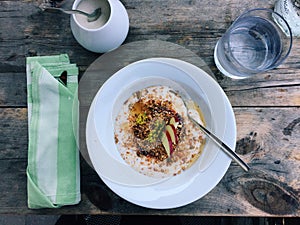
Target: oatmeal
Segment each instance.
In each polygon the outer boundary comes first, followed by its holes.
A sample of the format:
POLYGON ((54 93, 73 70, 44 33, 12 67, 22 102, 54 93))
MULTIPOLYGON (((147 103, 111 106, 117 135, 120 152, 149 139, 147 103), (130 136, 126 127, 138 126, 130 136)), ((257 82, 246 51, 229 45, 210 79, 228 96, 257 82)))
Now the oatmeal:
POLYGON ((189 120, 186 113, 186 109, 182 100, 176 92, 167 86, 152 86, 134 93, 123 105, 115 120, 114 132, 116 145, 123 159, 136 170, 146 175, 154 177, 164 177, 178 174, 192 165, 200 155, 205 141, 203 134, 194 123, 189 120))

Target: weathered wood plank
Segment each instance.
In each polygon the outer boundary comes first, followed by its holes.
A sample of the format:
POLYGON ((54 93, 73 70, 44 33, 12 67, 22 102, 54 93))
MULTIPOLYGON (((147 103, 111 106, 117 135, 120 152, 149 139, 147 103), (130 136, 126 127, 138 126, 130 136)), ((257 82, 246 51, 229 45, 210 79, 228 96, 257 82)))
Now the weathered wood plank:
POLYGON ((26 77, 25 72, 21 73, 0 73, 0 88, 1 86, 0 95, 0 106, 5 106, 7 107, 12 106, 23 107, 27 106, 27 94, 26 77))
MULTIPOLYGON (((258 85, 249 86, 249 81, 244 80, 232 81, 228 87, 221 82, 221 83, 233 106, 261 106, 259 107, 268 106, 300 106, 300 77, 295 70, 295 73, 290 72, 288 76, 278 79, 277 75, 270 76, 269 82, 267 81, 262 81, 258 80, 255 82, 253 77, 253 83, 258 85), (268 97, 268 101, 264 100, 268 97)), ((0 98, 0 106, 17 107, 27 107, 27 97, 25 72, 22 73, 0 73, 0 84, 2 88, 0 98)))
MULTIPOLYGON (((214 1, 209 3, 204 1, 154 1, 132 1, 128 0, 123 2, 127 9, 130 19, 130 33, 128 37, 127 42, 135 40, 148 39, 160 39, 178 43, 194 49, 196 53, 206 52, 203 56, 211 57, 213 47, 216 41, 225 31, 234 18, 247 8, 259 7, 271 7, 275 1, 261 1, 256 3, 255 1, 229 1, 225 2, 221 1, 214 1), (152 16, 155 9, 156 16, 152 16), (218 13, 223 10, 226 13, 218 13), (241 2, 243 7, 241 10, 241 2), (219 10, 211 10, 217 8, 219 10)), ((38 9, 35 1, 28 3, 28 1, 5 1, 0 9, 4 14, 2 21, 6 21, 7 18, 15 16, 16 8, 21 9, 24 14, 21 24, 18 20, 12 20, 9 24, 3 22, 4 27, 14 28, 17 32, 8 32, 4 35, 3 39, 11 42, 12 37, 21 45, 25 44, 25 47, 33 47, 27 50, 23 48, 23 54, 35 52, 42 55, 46 51, 50 53, 63 46, 66 51, 71 51, 71 53, 76 53, 81 50, 73 38, 69 26, 69 16, 61 14, 53 14, 42 12, 38 9), (49 17, 51 17, 51 22, 49 23, 49 17)), ((8 60, 23 55, 15 53, 7 55, 13 48, 9 48, 10 51, 5 53, 8 60)), ((84 60, 79 53, 76 57, 84 60)))
MULTIPOLYGON (((300 137, 299 121, 300 109, 293 107, 289 108, 235 108, 238 129, 237 146, 236 151, 249 163, 252 169, 249 174, 244 172, 234 162, 227 173, 218 186, 206 196, 192 204, 175 210, 150 210, 152 215, 174 215, 179 212, 183 215, 201 215, 205 216, 212 215, 222 216, 227 214, 246 216, 269 216, 273 215, 292 216, 299 216, 300 183, 299 166, 300 157, 298 147, 298 141, 300 137), (267 204, 262 206, 261 201, 271 201, 267 204), (221 202, 223 204, 211 204, 221 202)), ((4 128, 0 128, 1 143, 8 142, 0 152, 1 160, 0 167, 1 179, 0 190, 3 194, 0 199, 1 204, 0 213, 50 213, 56 214, 57 210, 28 210, 26 204, 26 176, 25 171, 27 163, 26 155, 27 151, 27 126, 26 109, 1 109, 0 124, 10 124, 4 128), (12 119, 17 123, 11 124, 12 119)), ((149 213, 149 210, 133 205, 115 195, 101 182, 96 174, 82 161, 81 168, 83 200, 78 206, 63 207, 58 213, 80 213, 108 213, 143 214, 149 213), (100 210, 86 198, 91 195, 98 197, 93 202, 103 210, 100 210)))
MULTIPOLYGON (((263 84, 258 82, 258 86, 254 86, 250 87, 248 84, 242 87, 241 81, 236 81, 235 85, 230 84, 230 87, 226 86, 223 86, 228 97, 232 105, 237 107, 242 106, 249 106, 256 107, 254 106, 264 107, 277 106, 275 107, 284 106, 300 106, 300 74, 296 73, 292 76, 299 77, 294 79, 294 82, 290 82, 288 86, 288 80, 272 81, 268 84, 267 82, 263 84), (266 98, 269 101, 265 101, 266 98), (238 86, 239 83, 241 86, 238 86)), ((0 72, 0 83, 1 87, 0 94, 0 106, 17 107, 27 107, 27 96, 26 77, 25 73, 13 73, 1 74, 0 72)))
POLYGON ((262 107, 266 107, 295 106, 300 106, 300 83, 299 85, 283 86, 260 88, 254 87, 242 90, 228 91, 226 93, 231 102, 232 106, 237 106, 237 107, 241 106, 254 107, 258 106, 262 107))
MULTIPOLYGON (((163 1, 159 4, 155 1, 123 1, 127 8, 130 19, 130 31, 126 43, 143 39, 158 39, 180 44, 202 57, 216 75, 220 84, 229 96, 234 106, 241 106, 248 104, 252 106, 299 105, 299 93, 300 77, 299 73, 300 63, 298 59, 300 51, 297 47, 300 43, 300 39, 294 39, 294 47, 290 56, 285 63, 276 69, 248 80, 233 80, 224 77, 217 71, 212 57, 215 44, 219 38, 237 15, 246 8, 261 7, 271 7, 274 1, 243 1, 239 0, 223 2, 215 1, 208 3, 204 1, 163 1), (265 102, 263 98, 271 93, 275 95, 271 101, 265 102), (152 17, 153 9, 158 16, 152 17), (217 7, 219 10, 210 10, 217 7), (226 12, 221 14, 217 12, 226 12)), ((69 25, 69 16, 62 14, 53 14, 40 11, 35 1, 2 1, 0 5, 0 23, 3 30, 12 30, 8 32, 0 32, 1 41, 0 64, 0 78, 1 90, 0 105, 15 106, 26 106, 25 63, 25 57, 32 55, 50 55, 65 52, 69 54, 72 62, 78 64, 82 73, 99 55, 84 50, 73 38, 69 25), (24 15, 16 16, 17 12, 24 15)))
POLYGON ((28 127, 27 124, 27 109, 23 108, 14 108, 10 109, 4 108, 0 108, 0 125, 1 123, 0 130, 0 160, 21 158, 26 159, 27 157, 28 127))

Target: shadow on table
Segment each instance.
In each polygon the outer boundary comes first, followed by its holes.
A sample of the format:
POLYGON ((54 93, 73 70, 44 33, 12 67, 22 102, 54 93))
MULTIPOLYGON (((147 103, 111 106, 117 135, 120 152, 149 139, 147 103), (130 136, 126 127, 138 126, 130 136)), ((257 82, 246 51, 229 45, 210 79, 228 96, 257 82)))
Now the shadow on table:
POLYGON ((105 215, 82 215, 78 216, 66 215, 62 215, 59 219, 55 225, 70 225, 68 224, 77 225, 142 225, 163 225, 167 224, 178 225, 300 225, 300 218, 270 218, 248 217, 207 217, 185 216, 181 217, 173 216, 123 216, 115 215, 117 216, 105 215))

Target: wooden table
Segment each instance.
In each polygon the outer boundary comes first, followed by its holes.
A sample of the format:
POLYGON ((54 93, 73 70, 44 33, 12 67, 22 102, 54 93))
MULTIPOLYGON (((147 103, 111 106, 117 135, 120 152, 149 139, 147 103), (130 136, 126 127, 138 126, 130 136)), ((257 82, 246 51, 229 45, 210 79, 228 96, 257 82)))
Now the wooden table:
POLYGON ((189 205, 175 209, 165 210, 151 210, 131 204, 110 191, 86 163, 81 160, 82 190, 82 200, 79 205, 64 207, 60 209, 29 210, 27 206, 26 185, 27 145, 28 141, 27 122, 27 98, 25 66, 25 57, 29 56, 67 53, 73 63, 79 65, 81 75, 100 54, 92 53, 82 48, 72 36, 67 15, 46 13, 38 10, 39 1, 18 0, 0 1, 0 100, 0 193, 0 214, 90 214, 169 215, 236 216, 273 216, 300 217, 300 209, 300 82, 299 39, 295 38, 292 51, 285 63, 278 68, 256 77, 244 80, 232 80, 225 77, 216 69, 213 58, 213 50, 218 39, 226 30, 234 19, 244 10, 256 7, 273 7, 275 0, 235 0, 195 1, 185 0, 177 1, 171 0, 155 1, 133 0, 122 0, 128 12, 130 20, 130 30, 125 43, 142 40, 161 40, 178 44, 190 50, 205 61, 226 93, 233 107, 237 123, 237 152, 252 168, 248 174, 243 171, 233 162, 221 182, 208 194, 199 200, 189 205))

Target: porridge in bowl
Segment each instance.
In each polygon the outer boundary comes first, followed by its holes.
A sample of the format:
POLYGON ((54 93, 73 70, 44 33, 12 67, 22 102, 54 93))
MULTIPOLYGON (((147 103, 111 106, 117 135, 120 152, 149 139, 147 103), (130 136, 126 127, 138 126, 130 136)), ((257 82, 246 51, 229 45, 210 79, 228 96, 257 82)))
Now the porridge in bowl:
MULTIPOLYGON (((119 152, 124 161, 137 171, 145 175, 158 178, 163 178, 179 174, 190 167, 200 156, 205 143, 205 139, 204 135, 198 127, 188 118, 186 108, 184 103, 180 96, 174 90, 167 86, 161 85, 148 87, 134 93, 124 102, 115 119, 114 123, 114 136, 116 145, 119 152)), ((200 122, 204 125, 204 120, 200 109, 195 105, 195 111, 200 122)))

